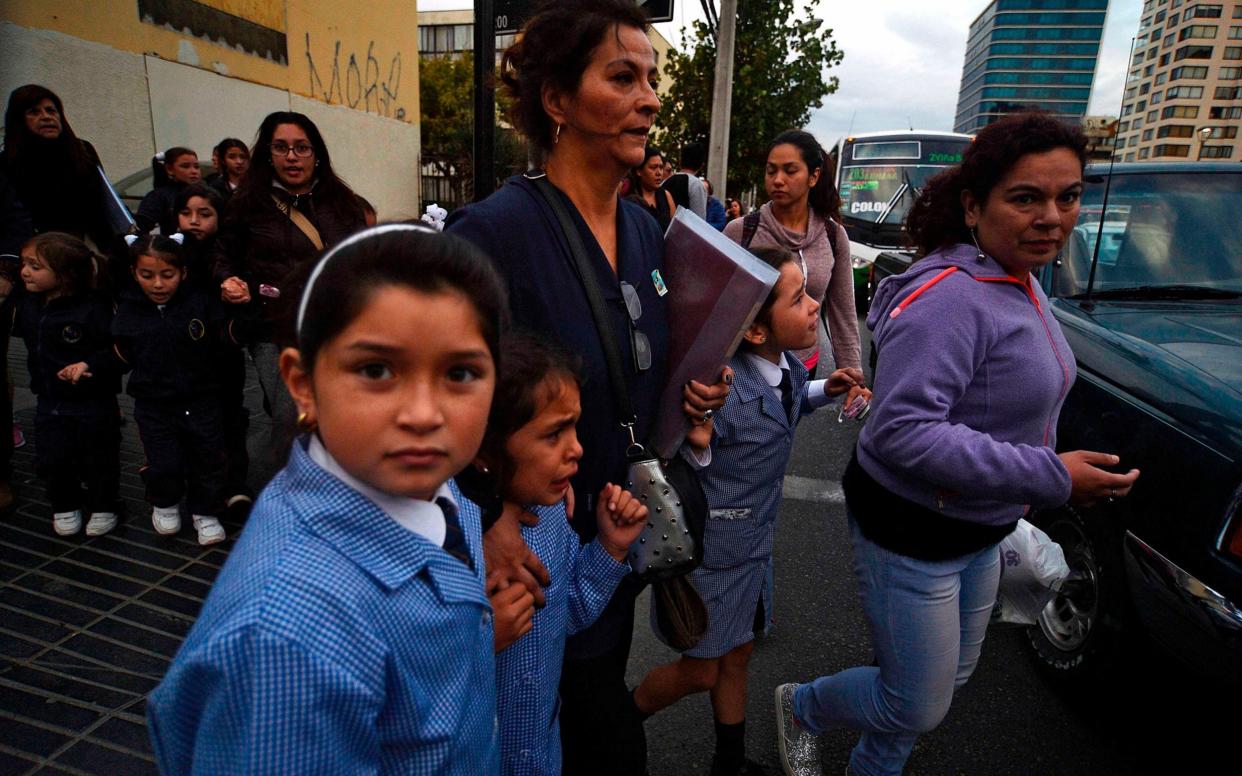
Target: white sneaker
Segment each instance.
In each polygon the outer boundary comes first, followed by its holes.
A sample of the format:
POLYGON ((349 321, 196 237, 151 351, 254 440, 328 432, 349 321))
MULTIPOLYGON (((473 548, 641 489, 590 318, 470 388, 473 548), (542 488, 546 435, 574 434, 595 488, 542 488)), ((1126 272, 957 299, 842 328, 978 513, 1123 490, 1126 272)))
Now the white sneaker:
POLYGON ((86 526, 85 531, 86 536, 99 536, 108 533, 116 527, 118 520, 116 513, 104 512, 96 512, 91 514, 86 526))
POLYGON ((154 507, 152 514, 152 524, 157 534, 166 535, 176 534, 180 530, 181 522, 179 507, 175 505, 170 507, 154 507))
POLYGON ((73 535, 79 532, 82 527, 82 514, 80 510, 76 510, 71 512, 54 513, 53 518, 54 530, 56 534, 63 536, 73 535))
POLYGON ((225 540, 226 536, 225 530, 216 517, 193 515, 193 522, 198 535, 198 544, 203 545, 211 545, 225 540))
POLYGON ((821 755, 818 738, 799 725, 793 710, 793 694, 798 685, 794 683, 778 685, 775 691, 778 748, 782 767, 786 776, 814 776, 821 773, 821 755))

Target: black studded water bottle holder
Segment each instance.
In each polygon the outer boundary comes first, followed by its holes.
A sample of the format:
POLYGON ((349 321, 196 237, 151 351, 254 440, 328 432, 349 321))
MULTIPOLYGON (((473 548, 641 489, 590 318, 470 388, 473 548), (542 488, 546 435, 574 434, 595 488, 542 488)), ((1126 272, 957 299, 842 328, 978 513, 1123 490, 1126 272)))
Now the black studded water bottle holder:
POLYGON ((628 558, 631 568, 644 579, 651 581, 683 575, 698 565, 698 547, 679 492, 668 482, 664 468, 656 458, 648 458, 630 463, 626 488, 648 508, 647 522, 638 538, 630 547, 628 558))

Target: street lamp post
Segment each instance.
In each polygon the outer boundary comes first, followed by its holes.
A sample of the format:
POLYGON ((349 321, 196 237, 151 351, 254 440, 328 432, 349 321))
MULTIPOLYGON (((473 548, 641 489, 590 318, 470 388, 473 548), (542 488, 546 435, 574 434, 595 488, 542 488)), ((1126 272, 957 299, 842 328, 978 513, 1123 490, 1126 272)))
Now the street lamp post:
POLYGON ((1198 134, 1200 141, 1196 161, 1201 161, 1204 146, 1208 139, 1210 139, 1213 133, 1213 127, 1205 126, 1198 130, 1198 134))

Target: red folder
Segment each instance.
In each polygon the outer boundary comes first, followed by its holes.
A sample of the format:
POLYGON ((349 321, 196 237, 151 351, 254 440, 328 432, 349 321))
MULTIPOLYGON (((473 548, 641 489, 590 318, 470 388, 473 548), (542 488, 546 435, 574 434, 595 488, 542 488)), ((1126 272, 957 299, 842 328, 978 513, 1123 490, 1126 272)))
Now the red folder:
POLYGON ((742 337, 778 279, 779 272, 754 256, 686 208, 678 207, 666 233, 663 277, 669 291, 670 353, 668 382, 661 398, 659 413, 650 439, 654 450, 662 458, 670 458, 676 454, 689 427, 689 421, 682 409, 684 385, 691 380, 713 385, 719 378, 722 368, 733 355, 742 337))

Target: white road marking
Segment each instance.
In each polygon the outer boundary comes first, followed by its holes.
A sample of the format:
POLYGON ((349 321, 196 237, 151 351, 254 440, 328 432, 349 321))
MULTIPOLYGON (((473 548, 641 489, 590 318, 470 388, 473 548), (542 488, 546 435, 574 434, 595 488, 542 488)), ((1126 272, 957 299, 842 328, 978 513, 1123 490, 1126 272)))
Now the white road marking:
POLYGON ((783 498, 788 499, 834 504, 844 504, 844 495, 839 482, 832 480, 818 479, 792 475, 786 475, 784 479, 783 498))

